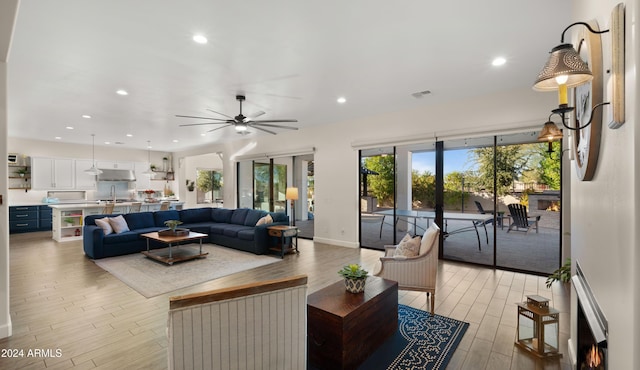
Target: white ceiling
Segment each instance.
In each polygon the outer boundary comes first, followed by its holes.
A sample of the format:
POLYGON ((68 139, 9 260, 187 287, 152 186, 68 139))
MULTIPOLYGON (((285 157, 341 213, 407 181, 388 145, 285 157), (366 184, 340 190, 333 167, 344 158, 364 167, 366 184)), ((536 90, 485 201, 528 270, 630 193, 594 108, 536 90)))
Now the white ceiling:
POLYGON ((544 63, 547 52, 559 42, 562 30, 570 23, 570 0, 475 0, 451 1, 325 0, 321 1, 275 0, 216 1, 127 0, 21 0, 8 63, 9 137, 35 138, 90 145, 92 132, 96 134, 96 144, 122 142, 122 147, 146 149, 148 139, 156 150, 173 151, 241 137, 230 127, 203 136, 199 134, 217 126, 177 127, 182 124, 202 121, 174 117, 178 114, 217 117, 206 108, 234 116, 238 113, 237 92, 247 96, 243 111, 244 115, 261 110, 267 112, 260 119, 295 118, 300 129, 313 125, 323 124, 519 88, 529 88, 544 63), (204 34, 209 42, 203 46, 191 41, 194 33, 204 34), (492 67, 491 61, 500 55, 508 60, 503 67, 492 67), (410 94, 428 89, 433 93, 417 100, 410 94), (128 90, 128 97, 115 94, 118 89, 128 90), (346 104, 336 104, 339 95, 347 98, 346 104))

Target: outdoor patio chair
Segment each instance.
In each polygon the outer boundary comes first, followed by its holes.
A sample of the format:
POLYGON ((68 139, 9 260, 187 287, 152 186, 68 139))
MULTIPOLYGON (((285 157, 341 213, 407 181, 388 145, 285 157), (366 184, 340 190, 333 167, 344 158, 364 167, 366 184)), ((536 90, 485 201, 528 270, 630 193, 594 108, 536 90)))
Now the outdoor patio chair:
POLYGON ((512 221, 509 226, 507 233, 513 229, 517 231, 523 231, 527 233, 532 229, 530 228, 535 228, 537 234, 538 232, 538 223, 541 217, 540 215, 536 216, 528 216, 526 207, 524 205, 517 203, 509 204, 508 207, 512 221))
POLYGON ((398 289, 403 290, 419 291, 426 292, 428 304, 430 299, 430 312, 434 315, 436 281, 438 265, 438 255, 439 249, 438 247, 440 228, 433 222, 422 237, 419 254, 415 257, 393 256, 397 246, 385 246, 385 256, 381 257, 374 269, 373 275, 398 282, 398 289))
POLYGON ((494 210, 484 210, 482 204, 478 201, 474 201, 479 213, 482 214, 494 214, 494 210))

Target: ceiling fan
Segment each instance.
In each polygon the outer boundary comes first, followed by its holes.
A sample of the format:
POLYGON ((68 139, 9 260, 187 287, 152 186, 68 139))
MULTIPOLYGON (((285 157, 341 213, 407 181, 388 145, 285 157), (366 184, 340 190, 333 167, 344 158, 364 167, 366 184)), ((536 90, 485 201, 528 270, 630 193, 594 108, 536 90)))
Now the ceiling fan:
POLYGON ((240 111, 238 115, 234 117, 208 109, 206 110, 228 118, 224 119, 222 118, 176 115, 176 117, 187 118, 191 118, 211 120, 221 122, 210 122, 186 124, 179 125, 180 127, 187 126, 194 126, 215 124, 224 126, 213 128, 207 132, 210 132, 233 126, 239 134, 245 134, 247 130, 250 127, 275 135, 277 133, 264 127, 296 130, 299 128, 272 124, 270 123, 299 122, 294 119, 255 120, 254 119, 266 113, 263 110, 255 113, 249 117, 243 115, 242 110, 242 103, 245 99, 245 95, 236 95, 236 100, 238 100, 240 105, 240 111))

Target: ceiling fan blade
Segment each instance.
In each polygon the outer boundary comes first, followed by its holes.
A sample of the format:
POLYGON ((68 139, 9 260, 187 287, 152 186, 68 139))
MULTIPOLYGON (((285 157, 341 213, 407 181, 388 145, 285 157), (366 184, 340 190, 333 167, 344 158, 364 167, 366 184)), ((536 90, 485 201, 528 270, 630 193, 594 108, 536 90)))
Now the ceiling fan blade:
POLYGON ((225 114, 212 110, 207 108, 206 110, 207 110, 214 113, 221 115, 233 120, 234 118, 225 114))
POLYGON ((265 129, 255 125, 251 125, 251 127, 257 129, 271 134, 276 135, 276 133, 272 131, 265 129))
POLYGON ((211 119, 217 121, 227 121, 226 119, 218 118, 207 117, 189 116, 184 116, 177 114, 176 113, 176 117, 185 118, 189 118, 206 119, 211 119))
POLYGON ((265 114, 267 112, 261 111, 259 111, 245 118, 244 122, 254 121, 254 119, 265 114))
POLYGON ((251 123, 252 128, 253 127, 262 126, 278 128, 294 130, 298 130, 298 128, 296 127, 284 126, 280 125, 276 125, 260 123, 251 123))
POLYGON ((273 120, 257 120, 252 122, 259 123, 277 123, 286 122, 290 122, 294 123, 299 121, 295 119, 275 119, 273 120))
POLYGON ((212 129, 207 131, 207 132, 211 132, 222 129, 233 125, 231 124, 227 124, 227 125, 212 129))
POLYGON ((209 122, 205 123, 199 123, 183 124, 179 125, 179 127, 194 126, 206 125, 217 124, 229 124, 229 122, 209 122))

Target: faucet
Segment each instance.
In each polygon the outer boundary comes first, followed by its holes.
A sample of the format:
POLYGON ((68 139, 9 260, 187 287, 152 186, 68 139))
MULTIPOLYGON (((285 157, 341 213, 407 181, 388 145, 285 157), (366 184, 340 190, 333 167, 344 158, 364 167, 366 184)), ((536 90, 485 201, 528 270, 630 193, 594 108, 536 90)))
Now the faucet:
POLYGON ((110 195, 112 196, 114 204, 116 201, 116 187, 114 183, 113 185, 111 185, 110 195))

